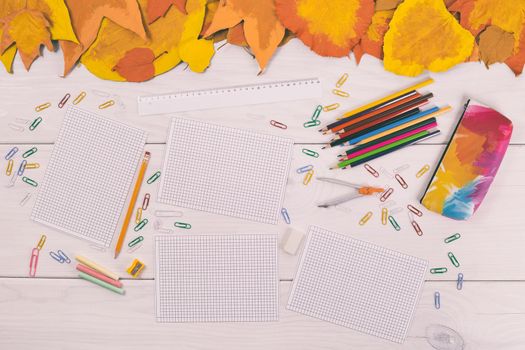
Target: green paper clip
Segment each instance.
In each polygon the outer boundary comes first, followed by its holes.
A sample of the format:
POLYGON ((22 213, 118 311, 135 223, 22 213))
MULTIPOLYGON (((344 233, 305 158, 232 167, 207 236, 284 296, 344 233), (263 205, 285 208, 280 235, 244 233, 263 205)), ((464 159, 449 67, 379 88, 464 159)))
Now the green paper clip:
POLYGON ((305 122, 303 125, 304 128, 308 128, 320 125, 321 123, 321 121, 319 120, 312 120, 305 122))
POLYGON ((392 215, 389 215, 388 218, 389 221, 396 231, 400 231, 401 229, 401 228, 395 219, 392 215))
POLYGON ((448 256, 451 262, 455 267, 459 267, 460 265, 457 259, 452 252, 448 252, 448 256))
POLYGON ((138 232, 140 230, 148 223, 148 218, 147 220, 146 218, 142 220, 135 226, 134 231, 138 232))
POLYGON ((317 158, 319 157, 319 154, 317 152, 304 148, 302 149, 302 153, 303 153, 307 155, 312 157, 317 158))
POLYGON ((33 147, 27 151, 23 153, 22 157, 25 158, 26 158, 32 155, 38 151, 39 150, 35 147, 33 147))
MULTIPOLYGON (((318 105, 315 110, 311 118, 311 121, 318 121, 318 119, 323 108, 321 105, 318 105)), ((315 124, 318 125, 320 124, 320 121, 319 120, 319 124, 315 124)))
POLYGON ((34 187, 37 187, 38 185, 38 183, 36 181, 24 176, 23 178, 22 176, 22 181, 34 187))
POLYGON ((180 222, 175 222, 174 225, 175 227, 180 228, 187 229, 191 229, 191 224, 180 222))
POLYGON ((435 274, 440 274, 445 273, 449 270, 445 267, 441 267, 439 268, 434 268, 430 269, 430 273, 435 274))
POLYGON ((157 180, 161 175, 161 173, 162 172, 158 171, 152 175, 147 181, 147 184, 151 184, 157 180))
POLYGON ((128 247, 133 247, 138 244, 144 240, 144 237, 143 236, 139 236, 137 237, 128 243, 128 247))
POLYGON ((450 236, 444 239, 445 244, 446 243, 450 243, 460 238, 462 236, 458 233, 455 234, 450 236))
POLYGON ((30 124, 29 129, 31 131, 35 130, 36 128, 42 121, 43 120, 42 117, 39 117, 37 118, 30 124))

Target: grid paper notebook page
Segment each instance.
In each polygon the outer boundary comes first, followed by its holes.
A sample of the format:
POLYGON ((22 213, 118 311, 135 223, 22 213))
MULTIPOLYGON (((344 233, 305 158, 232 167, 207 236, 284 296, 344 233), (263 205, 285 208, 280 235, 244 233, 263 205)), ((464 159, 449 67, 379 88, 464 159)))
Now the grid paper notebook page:
POLYGON ((238 234, 234 235, 201 235, 155 236, 156 258, 156 318, 158 322, 215 322, 274 321, 278 320, 278 284, 277 235, 259 234, 238 234))
POLYGON ((421 259, 390 250, 326 230, 315 226, 311 226, 289 299, 287 309, 395 342, 400 343, 404 341, 421 291, 428 262, 421 259))
POLYGON ((276 224, 278 219, 286 185, 293 146, 293 141, 290 139, 247 131, 179 118, 173 118, 171 125, 158 196, 158 201, 167 204, 266 223, 276 224))
POLYGON ((110 245, 140 161, 146 140, 146 133, 138 129, 129 127, 119 122, 107 119, 74 107, 68 107, 47 168, 44 179, 30 217, 36 221, 77 236, 106 247, 110 245))

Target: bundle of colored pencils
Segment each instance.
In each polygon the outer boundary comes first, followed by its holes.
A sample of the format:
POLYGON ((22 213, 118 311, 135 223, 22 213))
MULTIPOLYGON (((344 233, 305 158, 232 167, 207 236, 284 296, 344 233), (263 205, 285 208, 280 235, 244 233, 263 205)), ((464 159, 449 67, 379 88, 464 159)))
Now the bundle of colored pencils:
POLYGON ((433 83, 431 78, 346 113, 340 118, 319 131, 325 134, 331 133, 335 135, 324 148, 339 146, 353 146, 340 156, 339 163, 331 169, 354 167, 393 152, 404 147, 421 141, 439 134, 436 117, 450 110, 451 106, 437 107, 426 107, 433 95, 432 93, 421 94, 415 90, 433 83))

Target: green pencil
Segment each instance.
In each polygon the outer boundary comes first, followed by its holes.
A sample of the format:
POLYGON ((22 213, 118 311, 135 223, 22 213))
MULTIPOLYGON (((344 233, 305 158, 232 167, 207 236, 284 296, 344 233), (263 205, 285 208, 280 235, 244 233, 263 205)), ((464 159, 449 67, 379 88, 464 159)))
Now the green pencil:
POLYGON ((114 292, 122 295, 125 293, 124 289, 116 287, 110 284, 96 278, 85 273, 81 272, 79 272, 79 277, 83 279, 91 282, 114 292))

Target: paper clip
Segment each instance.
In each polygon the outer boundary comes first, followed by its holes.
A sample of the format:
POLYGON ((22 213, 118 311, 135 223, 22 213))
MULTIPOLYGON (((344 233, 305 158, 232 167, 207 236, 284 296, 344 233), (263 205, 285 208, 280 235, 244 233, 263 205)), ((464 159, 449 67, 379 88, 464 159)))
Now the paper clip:
POLYGON ((164 234, 170 234, 174 232, 173 230, 165 228, 162 227, 162 221, 157 219, 158 220, 155 220, 153 224, 155 231, 157 231, 164 234))
POLYGON ((26 193, 26 195, 24 197, 19 203, 20 206, 24 206, 30 198, 31 197, 31 193, 26 193))
POLYGON ((385 202, 392 194, 394 191, 394 189, 393 188, 389 188, 381 195, 380 200, 381 202, 385 202))
POLYGON ((147 220, 146 218, 142 220, 138 223, 137 224, 134 228, 134 231, 138 232, 140 230, 148 223, 148 218, 147 220))
POLYGON ((388 201, 380 205, 381 208, 390 208, 396 205, 397 203, 395 201, 391 200, 388 201))
POLYGON ((8 164, 7 162, 6 172, 5 172, 7 176, 10 176, 12 173, 13 168, 14 164, 14 160, 13 159, 9 159, 8 164))
POLYGON ((132 247, 128 249, 128 253, 132 253, 139 249, 143 245, 143 241, 140 242, 132 247))
POLYGON ((333 88, 332 93, 341 97, 349 97, 349 93, 345 91, 338 89, 334 89, 333 88))
POLYGON ((46 102, 46 103, 36 106, 35 109, 36 112, 40 112, 50 107, 51 105, 51 103, 50 102, 46 102))
POLYGON ((113 100, 109 100, 103 103, 98 106, 99 109, 105 109, 110 107, 114 105, 115 103, 115 101, 113 100))
POLYGON ((50 251, 49 254, 53 259, 62 264, 65 262, 65 259, 55 252, 54 251, 50 251))
POLYGON ((61 256, 67 264, 70 264, 71 263, 71 259, 61 250, 58 250, 57 252, 59 256, 61 256))
POLYGON ((457 282, 457 290, 462 290, 464 277, 462 273, 458 273, 457 282))
POLYGON ((451 262, 455 267, 459 267, 460 265, 460 264, 455 256, 452 252, 448 252, 448 254, 447 254, 449 258, 449 259, 451 262))
POLYGON ((413 213, 419 217, 422 217, 423 213, 420 210, 413 206, 409 204, 410 205, 407 205, 408 210, 413 213))
POLYGON ((26 163, 25 168, 26 169, 36 169, 40 167, 40 164, 38 163, 26 163))
POLYGON ((297 169, 296 172, 299 174, 307 172, 311 170, 313 170, 313 165, 307 165, 297 169))
POLYGON ((445 273, 449 270, 445 267, 440 267, 438 268, 434 268, 430 269, 430 273, 435 274, 440 274, 445 273))
POLYGON ((59 109, 60 108, 63 108, 64 106, 67 102, 71 96, 69 93, 66 93, 66 94, 58 104, 59 109))
POLYGON ((411 223, 411 224, 415 231, 418 236, 422 236, 423 234, 423 233, 418 223, 415 221, 411 212, 409 212, 409 219, 411 223))
POLYGON ((86 92, 82 91, 73 101, 73 104, 76 105, 82 101, 86 96, 87 95, 86 92))
POLYGON ((273 120, 271 120, 270 123, 272 126, 282 129, 287 129, 287 125, 283 123, 273 120))
POLYGON ((388 177, 393 179, 394 178, 394 174, 393 174, 389 171, 383 167, 380 167, 379 172, 384 175, 388 176, 388 177))
POLYGON ((105 252, 106 250, 106 248, 102 246, 94 244, 89 245, 90 248, 97 251, 101 252, 105 252))
POLYGON ((142 204, 142 210, 147 210, 148 206, 149 206, 150 198, 150 194, 148 193, 147 192, 144 196, 142 204))
POLYGON ((281 211, 282 216, 284 220, 287 224, 290 224, 291 222, 289 215, 286 208, 282 208, 281 211))
POLYGON ((407 189, 408 188, 408 184, 406 182, 402 177, 400 174, 395 174, 395 178, 400 185, 401 185, 403 189, 407 189))
POLYGON ((36 247, 36 249, 41 250, 43 247, 45 243, 47 238, 46 235, 41 235, 40 239, 36 247))
POLYGON ((158 171, 152 175, 147 181, 147 184, 151 184, 157 180, 161 175, 161 173, 162 172, 158 171))
POLYGON ((13 130, 18 132, 22 132, 24 131, 24 127, 12 123, 8 123, 8 126, 13 130))
POLYGON ((323 109, 324 108, 320 105, 318 105, 314 111, 313 115, 311 117, 311 121, 317 121, 319 118, 320 114, 323 109))
POLYGON ((35 130, 36 128, 42 121, 43 120, 42 117, 38 117, 30 124, 29 129, 31 131, 35 130))
POLYGON ((22 181, 34 187, 37 187, 38 185, 38 183, 34 180, 24 176, 23 178, 22 176, 22 181))
POLYGON ((348 74, 346 73, 344 73, 339 79, 336 83, 336 87, 339 88, 341 88, 343 84, 344 85, 348 78, 348 74))
POLYGON ((33 247, 30 260, 29 272, 29 276, 31 277, 35 277, 36 273, 37 265, 38 263, 39 249, 33 247))
POLYGON ((369 164, 365 163, 364 166, 365 169, 372 175, 377 178, 379 177, 379 173, 371 166, 369 164))
POLYGON ((450 243, 460 238, 462 236, 458 233, 456 233, 444 239, 445 244, 446 243, 450 243))
POLYGON ((389 215, 388 218, 389 221, 393 227, 396 231, 400 231, 401 229, 401 228, 395 219, 392 215, 389 215))
POLYGON ((23 118, 15 118, 15 122, 18 123, 26 125, 27 124, 31 121, 30 120, 23 118))
POLYGON ((128 247, 133 247, 138 244, 144 240, 144 237, 143 236, 139 236, 135 238, 128 243, 128 247))
POLYGON ((403 210, 403 208, 401 207, 396 207, 390 210, 391 215, 392 214, 397 214, 402 212, 403 210))
POLYGON ((416 174, 416 178, 419 178, 423 176, 424 174, 430 170, 430 166, 427 164, 425 164, 416 174))
POLYGON ((310 182, 313 176, 314 172, 313 170, 309 170, 305 175, 305 176, 303 180, 303 185, 308 185, 310 182))
POLYGON ((381 221, 383 225, 386 225, 388 220, 388 209, 386 208, 382 208, 381 221))
POLYGON ((21 163, 17 171, 17 175, 19 176, 22 176, 26 168, 27 163, 28 162, 24 159, 21 163))
POLYGON ((33 147, 27 151, 23 153, 22 157, 25 158, 27 158, 37 152, 38 149, 35 147, 33 147))
POLYGON ((373 215, 374 214, 370 211, 369 211, 360 219, 359 224, 360 225, 362 226, 366 224, 370 219, 373 215))
POLYGON ((185 229, 191 229, 191 224, 187 223, 179 222, 175 222, 174 225, 175 227, 185 229))
POLYGON ((334 103, 323 107, 323 111, 326 112, 334 110, 340 107, 340 104, 338 103, 334 103))
POLYGON ((394 173, 399 173, 403 171, 408 169, 410 166, 409 164, 405 164, 403 165, 398 167, 393 170, 394 173))
POLYGON ((157 217, 182 217, 183 215, 184 214, 180 211, 162 210, 156 210, 153 214, 157 217))
POLYGON ((303 127, 306 128, 308 128, 320 125, 321 123, 321 121, 319 120, 311 120, 309 121, 308 121, 304 123, 303 122, 303 127))
POLYGON ((137 225, 138 224, 140 223, 142 219, 142 215, 143 209, 140 207, 138 208, 137 209, 135 221, 137 225))
POLYGON ((436 309, 440 309, 440 293, 436 291, 434 294, 434 304, 436 309))
POLYGON ((319 154, 316 152, 315 151, 304 148, 302 149, 302 153, 303 153, 307 155, 312 157, 317 158, 319 157, 319 154))
POLYGON ((9 160, 19 151, 18 147, 14 146, 16 147, 11 148, 5 156, 5 160, 9 160))
POLYGON ((18 177, 16 172, 14 172, 7 186, 5 187, 13 187, 15 184, 18 177))

